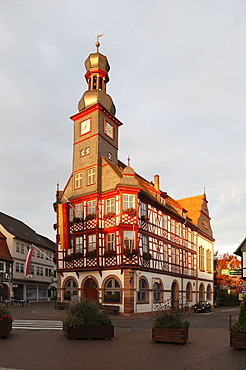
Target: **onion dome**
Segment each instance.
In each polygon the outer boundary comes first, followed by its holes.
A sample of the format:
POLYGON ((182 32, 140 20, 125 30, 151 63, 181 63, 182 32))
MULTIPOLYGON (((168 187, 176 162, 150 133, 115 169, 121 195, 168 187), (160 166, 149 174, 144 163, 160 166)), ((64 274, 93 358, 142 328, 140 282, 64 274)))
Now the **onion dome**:
POLYGON ((107 57, 98 52, 100 44, 97 40, 96 45, 96 53, 91 53, 85 62, 85 66, 87 71, 85 75, 86 80, 88 84, 88 89, 83 95, 81 99, 78 104, 78 108, 80 112, 98 103, 100 104, 108 111, 113 115, 117 112, 114 104, 110 95, 106 94, 106 85, 109 80, 108 74, 110 67, 108 62, 107 57))

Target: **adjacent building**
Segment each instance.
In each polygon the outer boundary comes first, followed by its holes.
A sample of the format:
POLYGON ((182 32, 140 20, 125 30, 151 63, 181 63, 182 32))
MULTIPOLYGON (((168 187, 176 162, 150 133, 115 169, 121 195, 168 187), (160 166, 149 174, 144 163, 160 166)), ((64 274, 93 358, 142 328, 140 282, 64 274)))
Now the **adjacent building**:
POLYGON ((56 266, 54 262, 56 247, 55 243, 43 236, 38 234, 23 222, 4 213, 0 212, 0 278, 2 275, 2 299, 7 299, 14 298, 18 300, 41 301, 56 297, 56 266), (24 272, 26 259, 30 247, 34 248, 32 256, 31 269, 26 277, 24 272))
POLYGON ((169 304, 174 308, 191 307, 197 300, 206 299, 212 303, 213 291, 213 250, 214 240, 212 232, 206 194, 178 200, 174 199, 161 189, 159 176, 155 175, 151 182, 141 176, 131 167, 129 158, 127 165, 118 160, 118 146, 119 134, 122 124, 115 115, 116 111, 112 98, 106 93, 106 86, 109 79, 108 73, 110 68, 107 58, 99 52, 99 43, 96 43, 96 52, 89 55, 85 62, 86 72, 85 77, 88 87, 78 104, 78 113, 70 117, 74 125, 74 136, 72 172, 63 190, 57 189, 56 200, 54 207, 57 214, 57 266, 58 300, 63 301, 78 297, 97 300, 103 304, 117 305, 122 314, 144 313, 169 304))
POLYGON ((14 262, 12 257, 9 251, 5 236, 0 232, 0 301, 3 300, 9 300, 10 298, 10 285, 12 281, 13 273, 13 264, 14 262))
POLYGON ((243 241, 240 244, 234 253, 239 256, 241 257, 242 273, 242 278, 244 282, 244 290, 246 287, 246 236, 243 241))

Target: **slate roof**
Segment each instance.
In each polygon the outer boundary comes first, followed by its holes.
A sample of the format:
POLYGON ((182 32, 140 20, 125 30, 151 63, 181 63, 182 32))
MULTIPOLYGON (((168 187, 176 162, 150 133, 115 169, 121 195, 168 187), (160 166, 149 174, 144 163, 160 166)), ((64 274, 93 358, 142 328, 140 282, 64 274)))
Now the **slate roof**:
POLYGON ((52 241, 46 237, 36 233, 35 231, 23 222, 19 220, 1 212, 0 213, 0 224, 11 234, 15 237, 19 239, 28 243, 32 243, 35 245, 49 249, 53 251, 55 251, 56 247, 56 244, 52 241))

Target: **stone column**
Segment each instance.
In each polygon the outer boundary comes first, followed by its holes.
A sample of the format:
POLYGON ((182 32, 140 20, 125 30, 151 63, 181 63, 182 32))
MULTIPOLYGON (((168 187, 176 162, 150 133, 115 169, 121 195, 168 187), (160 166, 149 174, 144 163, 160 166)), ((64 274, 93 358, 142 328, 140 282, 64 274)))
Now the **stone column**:
POLYGON ((124 270, 124 314, 126 315, 130 315, 134 314, 134 274, 132 273, 130 273, 130 269, 126 269, 128 270, 124 270))

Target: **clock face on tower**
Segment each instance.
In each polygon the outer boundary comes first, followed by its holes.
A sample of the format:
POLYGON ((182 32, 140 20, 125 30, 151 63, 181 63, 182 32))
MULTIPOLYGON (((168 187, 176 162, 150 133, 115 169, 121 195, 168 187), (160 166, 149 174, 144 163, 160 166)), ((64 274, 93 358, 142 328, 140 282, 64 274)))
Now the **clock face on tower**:
POLYGON ((83 135, 91 131, 91 119, 89 118, 90 119, 86 119, 86 120, 81 122, 81 135, 83 135))
POLYGON ((114 131, 113 124, 112 126, 109 122, 105 121, 105 131, 106 135, 107 135, 111 138, 113 139, 114 137, 114 131))

